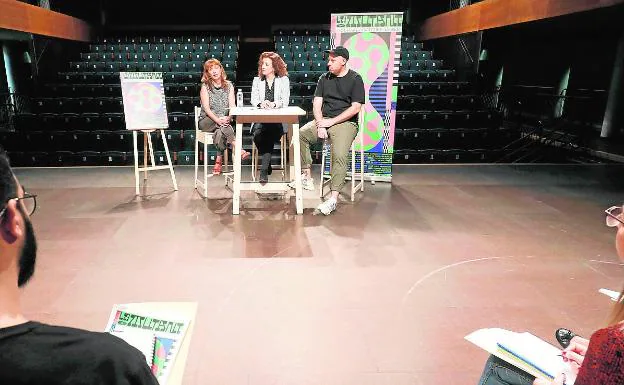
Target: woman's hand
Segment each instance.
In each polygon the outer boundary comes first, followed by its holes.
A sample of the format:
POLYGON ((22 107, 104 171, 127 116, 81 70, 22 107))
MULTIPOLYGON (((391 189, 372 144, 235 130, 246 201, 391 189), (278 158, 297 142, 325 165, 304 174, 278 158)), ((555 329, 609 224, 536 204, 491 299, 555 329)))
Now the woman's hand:
POLYGON ((569 346, 562 351, 562 356, 564 361, 574 363, 580 367, 582 364, 589 344, 589 340, 578 336, 574 336, 570 342, 569 346))
POLYGON ((222 127, 227 126, 229 125, 230 121, 230 117, 228 116, 222 116, 224 117, 219 117, 216 122, 218 126, 222 127))
POLYGON ((275 102, 271 102, 267 100, 265 100, 261 103, 260 107, 264 109, 269 109, 277 107, 275 102))

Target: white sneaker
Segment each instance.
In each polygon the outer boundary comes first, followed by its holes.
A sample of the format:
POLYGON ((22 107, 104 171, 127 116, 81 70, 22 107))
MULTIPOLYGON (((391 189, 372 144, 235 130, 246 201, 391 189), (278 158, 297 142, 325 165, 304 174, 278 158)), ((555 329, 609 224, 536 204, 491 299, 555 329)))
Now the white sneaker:
MULTIPOLYGON (((314 190, 314 181, 312 177, 309 177, 304 173, 301 174, 301 178, 302 188, 305 190, 314 190)), ((295 189, 295 182, 293 181, 288 184, 291 188, 295 189)))
POLYGON ((317 206, 316 211, 318 211, 327 216, 328 215, 335 210, 337 205, 337 201, 331 198, 317 206))

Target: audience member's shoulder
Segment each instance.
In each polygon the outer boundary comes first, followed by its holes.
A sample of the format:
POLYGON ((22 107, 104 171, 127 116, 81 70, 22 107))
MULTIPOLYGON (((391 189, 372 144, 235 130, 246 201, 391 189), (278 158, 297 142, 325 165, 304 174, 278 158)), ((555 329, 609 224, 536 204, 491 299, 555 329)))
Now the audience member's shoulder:
POLYGON ((592 335, 590 340, 592 345, 597 346, 595 347, 601 346, 624 345, 624 331, 622 323, 613 325, 600 329, 596 330, 592 335))
POLYGON ((611 337, 620 339, 622 344, 624 344, 624 322, 619 322, 621 323, 618 323, 602 329, 605 333, 611 337))
POLYGON ((19 378, 22 384, 44 383, 49 384, 73 384, 82 383, 114 385, 123 384, 148 384, 153 385, 157 383, 142 353, 119 338, 104 332, 95 332, 69 327, 48 325, 36 322, 28 322, 18 326, 0 329, 0 340, 3 348, 0 352, 0 383, 17 383, 9 380, 19 378), (54 361, 50 361, 50 352, 54 352, 54 361), (8 368, 13 368, 9 373, 8 368))
POLYGON ((136 355, 139 351, 121 339, 105 332, 97 332, 81 329, 63 326, 58 326, 39 323, 35 323, 36 327, 31 331, 36 335, 48 338, 50 341, 63 342, 69 345, 73 345, 82 350, 88 351, 90 349, 95 348, 104 353, 108 353, 127 357, 136 355))

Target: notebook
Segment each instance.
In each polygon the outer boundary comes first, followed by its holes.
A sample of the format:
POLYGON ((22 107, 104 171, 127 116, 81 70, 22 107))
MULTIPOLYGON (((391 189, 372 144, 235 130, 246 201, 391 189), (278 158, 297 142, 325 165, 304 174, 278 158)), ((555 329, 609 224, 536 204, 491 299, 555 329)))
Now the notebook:
POLYGON ((561 350, 528 332, 516 333, 509 334, 503 339, 497 342, 498 347, 525 363, 539 371, 551 379, 560 373, 564 372, 567 366, 564 362, 561 356, 561 350))
POLYGON ((499 328, 484 328, 469 334, 464 338, 492 354, 536 377, 551 380, 560 373, 566 373, 566 385, 573 385, 576 376, 570 372, 570 365, 564 362, 561 356, 561 349, 556 347, 528 332, 519 333, 499 328))
POLYGON ((152 332, 129 330, 114 330, 109 333, 119 338, 120 338, 132 346, 136 348, 145 356, 147 365, 151 367, 154 357, 155 336, 152 332))

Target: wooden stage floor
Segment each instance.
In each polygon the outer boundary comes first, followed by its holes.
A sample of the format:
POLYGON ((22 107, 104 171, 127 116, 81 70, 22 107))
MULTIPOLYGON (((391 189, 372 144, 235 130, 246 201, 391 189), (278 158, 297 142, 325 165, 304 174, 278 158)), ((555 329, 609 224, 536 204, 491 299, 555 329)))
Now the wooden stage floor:
POLYGON ((624 167, 616 165, 433 165, 394 167, 394 182, 369 185, 355 203, 345 202, 329 217, 311 215, 319 201, 315 193, 306 192, 304 216, 295 215, 294 201, 259 201, 252 192, 244 194, 240 217, 231 216, 231 193, 222 187, 222 179, 215 178, 206 201, 192 189, 193 168, 176 167, 180 191, 172 193, 168 171, 152 172, 145 199, 135 199, 133 168, 16 169, 17 175, 30 192, 37 194, 39 207, 32 218, 39 246, 37 273, 24 292, 25 311, 32 319, 102 331, 113 303, 153 301, 197 301, 198 314, 185 373, 184 384, 255 385, 336 385, 476 384, 488 354, 463 339, 466 334, 485 326, 532 332, 556 345, 553 333, 557 327, 568 327, 585 336, 602 326, 612 302, 599 289, 621 290, 624 272, 614 250, 614 230, 604 226, 604 208, 624 202, 624 167))

